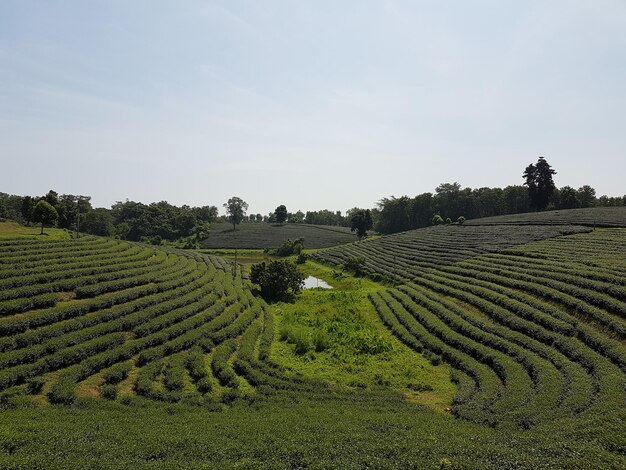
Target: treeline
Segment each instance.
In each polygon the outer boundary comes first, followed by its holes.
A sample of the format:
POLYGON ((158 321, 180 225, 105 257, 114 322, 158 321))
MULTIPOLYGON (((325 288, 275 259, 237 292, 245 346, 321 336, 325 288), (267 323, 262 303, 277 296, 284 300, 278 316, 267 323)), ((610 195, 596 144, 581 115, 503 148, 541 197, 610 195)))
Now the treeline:
MULTIPOLYGON (((442 183, 436 188, 435 193, 423 193, 412 198, 407 196, 386 198, 379 201, 377 209, 372 210, 375 231, 385 234, 400 232, 432 225, 434 216, 438 214, 445 219, 449 218, 454 222, 461 216, 470 219, 501 215, 529 212, 536 209, 531 198, 528 187, 521 185, 508 186, 504 188, 461 188, 460 183, 442 183)), ((568 209, 594 207, 621 206, 626 205, 626 196, 620 197, 596 196, 595 188, 585 185, 578 189, 567 186, 555 188, 550 197, 546 210, 568 209)))
MULTIPOLYGON (((305 213, 300 210, 293 213, 288 211, 287 215, 286 222, 290 223, 301 224, 326 225, 350 227, 350 223, 349 210, 344 217, 341 211, 333 211, 325 209, 318 211, 308 211, 305 213)), ((256 214, 243 215, 242 222, 259 223, 259 222, 272 223, 282 223, 278 220, 275 211, 266 215, 256 214)), ((219 220, 228 221, 228 216, 221 216, 219 220)))
POLYGON ((83 233, 121 238, 126 240, 147 242, 159 244, 162 239, 172 241, 187 237, 201 238, 208 235, 209 225, 218 217, 218 209, 214 206, 191 207, 184 205, 179 207, 164 201, 148 204, 133 201, 117 202, 109 209, 92 207, 89 196, 65 194, 60 195, 52 190, 43 196, 19 196, 0 193, 0 218, 18 221, 23 224, 32 224, 39 223, 34 212, 34 208, 40 200, 44 200, 53 207, 57 214, 56 226, 63 229, 78 230, 83 233))

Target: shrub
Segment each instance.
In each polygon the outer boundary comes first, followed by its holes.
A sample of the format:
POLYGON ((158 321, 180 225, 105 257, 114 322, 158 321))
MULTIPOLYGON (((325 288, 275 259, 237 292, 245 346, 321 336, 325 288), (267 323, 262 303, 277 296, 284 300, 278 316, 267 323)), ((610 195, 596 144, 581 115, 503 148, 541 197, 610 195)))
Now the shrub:
POLYGON ((326 333, 322 331, 316 330, 312 336, 313 347, 316 352, 321 352, 327 349, 329 345, 329 341, 328 337, 326 333))
POLYGON ((105 384, 101 386, 101 391, 102 397, 103 397, 110 400, 115 400, 117 397, 118 389, 117 385, 111 384, 105 384))
POLYGON ((129 373, 132 368, 132 362, 123 362, 115 365, 103 373, 103 378, 107 384, 116 384, 127 378, 129 373))
POLYGON ((434 390, 432 386, 427 384, 421 384, 409 383, 408 385, 407 383, 407 388, 413 391, 418 392, 432 391, 434 390))
POLYGON ((298 270, 295 264, 285 261, 272 261, 268 264, 264 263, 253 265, 251 269, 250 280, 259 286, 261 295, 267 302, 276 301, 288 301, 298 294, 302 288, 305 275, 298 270))
POLYGON ((199 379, 196 385, 199 392, 202 394, 210 393, 212 390, 212 384, 210 380, 207 376, 203 377, 204 378, 199 379))
POLYGON ((438 214, 437 214, 433 217, 432 222, 432 224, 435 225, 440 225, 444 223, 444 219, 438 214))
POLYGON ((343 270, 351 272, 356 276, 362 276, 364 272, 365 264, 365 260, 361 257, 354 257, 350 256, 343 264, 343 270))
POLYGON ((26 386, 26 390, 28 394, 38 394, 42 389, 45 384, 45 379, 44 381, 43 377, 37 376, 38 377, 34 377, 27 382, 26 386))
POLYGON ((463 225, 466 220, 466 218, 462 215, 458 217, 457 222, 459 225, 463 225))

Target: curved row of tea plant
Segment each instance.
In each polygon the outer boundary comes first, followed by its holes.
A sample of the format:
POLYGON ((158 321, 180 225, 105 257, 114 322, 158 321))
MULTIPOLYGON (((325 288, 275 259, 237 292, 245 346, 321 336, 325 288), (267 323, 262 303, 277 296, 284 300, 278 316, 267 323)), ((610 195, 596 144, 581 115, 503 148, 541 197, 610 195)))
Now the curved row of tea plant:
POLYGON ((437 226, 386 236, 381 238, 353 243, 319 251, 312 255, 320 261, 341 266, 352 258, 362 258, 364 265, 364 270, 371 275, 378 276, 399 282, 419 275, 423 270, 456 263, 481 254, 499 251, 512 246, 567 234, 586 232, 591 229, 574 226, 535 226, 521 227, 499 226, 495 227, 437 226))
POLYGON ((277 393, 290 390, 324 391, 325 385, 306 381, 269 360, 269 350, 273 337, 273 321, 263 302, 255 298, 241 275, 232 276, 232 264, 214 256, 91 237, 75 240, 43 241, 29 239, 3 240, 0 244, 0 351, 0 392, 41 394, 54 403, 72 403, 83 393, 114 399, 136 394, 162 401, 188 400, 205 402, 230 401, 240 396, 277 393))
MULTIPOLYGON (((622 266, 626 253, 626 230, 613 229, 574 234, 506 247, 503 239, 494 243, 502 248, 479 250, 490 227, 481 227, 484 231, 465 231, 466 227, 447 227, 442 229, 418 230, 401 239, 392 236, 366 243, 354 244, 320 252, 317 257, 340 264, 351 256, 364 257, 366 272, 395 280, 399 287, 370 295, 371 300, 386 325, 411 348, 437 360, 438 356, 455 367, 454 380, 459 387, 453 410, 455 415, 494 426, 514 426, 524 428, 561 419, 590 420, 613 412, 625 405, 626 369, 626 283, 622 266), (582 256, 577 256, 576 247, 580 247, 582 256)), ((494 237, 517 231, 521 239, 529 234, 528 227, 497 228, 493 232, 494 237)))

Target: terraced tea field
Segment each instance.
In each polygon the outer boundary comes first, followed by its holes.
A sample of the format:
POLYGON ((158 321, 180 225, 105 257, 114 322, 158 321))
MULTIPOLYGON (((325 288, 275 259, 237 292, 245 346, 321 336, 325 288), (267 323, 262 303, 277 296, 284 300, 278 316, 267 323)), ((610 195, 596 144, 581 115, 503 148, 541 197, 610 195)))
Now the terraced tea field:
POLYGON ((476 219, 467 220, 464 224, 471 225, 503 225, 507 224, 516 225, 563 225, 567 224, 603 227, 626 227, 626 207, 595 207, 591 208, 586 208, 525 213, 498 216, 476 219))
POLYGON ((167 402, 187 401, 206 402, 231 401, 245 391, 255 388, 261 392, 319 390, 322 385, 291 376, 267 358, 273 335, 272 316, 263 302, 256 299, 240 276, 232 277, 230 264, 219 258, 193 253, 161 250, 128 243, 86 236, 78 240, 44 241, 21 239, 0 241, 0 390, 10 393, 26 392, 45 397, 52 403, 72 404, 79 395, 94 395, 109 398, 132 393, 167 402))
POLYGON ((574 226, 571 230, 574 234, 554 237, 563 228, 550 226, 546 232, 529 227, 452 227, 427 229, 322 251, 316 255, 322 260, 340 263, 352 256, 364 257, 366 271, 401 284, 396 288, 371 295, 371 299, 386 324, 407 344, 417 351, 440 356, 455 368, 454 380, 460 387, 454 403, 454 413, 458 416, 497 427, 512 426, 527 428, 561 419, 593 420, 624 409, 626 378, 626 230, 608 229, 584 233, 574 226), (537 237, 552 237, 529 243, 522 240, 537 237))
POLYGON ((19 236, 0 239, 0 417, 0 466, 61 468, 102 466, 144 468, 218 467, 349 468, 404 466, 439 468, 624 467, 626 459, 626 230, 565 226, 504 226, 439 226, 316 251, 314 257, 332 267, 315 264, 307 268, 336 288, 288 305, 268 305, 253 295, 245 271, 216 256, 94 237, 77 239, 19 236), (298 357, 288 336, 321 329, 334 335, 327 352, 310 351, 298 357), (363 257, 365 273, 382 284, 342 274, 336 267, 353 257, 363 257), (420 400, 420 394, 437 393, 435 378, 447 384, 446 395, 420 400), (374 360, 358 352, 363 344, 377 355, 374 360), (414 393, 402 392, 410 375, 414 393), (385 373, 399 364, 413 369, 385 373), (333 379, 341 375, 348 386, 338 386, 333 379), (354 363, 345 363, 349 348, 354 363))
POLYGON ((277 248, 287 239, 294 240, 300 238, 304 239, 305 248, 310 249, 323 248, 350 242, 356 240, 356 235, 347 227, 297 224, 286 224, 282 225, 265 223, 243 223, 237 226, 237 230, 233 231, 232 224, 224 223, 216 223, 211 225, 210 236, 201 243, 203 249, 270 249, 277 248))

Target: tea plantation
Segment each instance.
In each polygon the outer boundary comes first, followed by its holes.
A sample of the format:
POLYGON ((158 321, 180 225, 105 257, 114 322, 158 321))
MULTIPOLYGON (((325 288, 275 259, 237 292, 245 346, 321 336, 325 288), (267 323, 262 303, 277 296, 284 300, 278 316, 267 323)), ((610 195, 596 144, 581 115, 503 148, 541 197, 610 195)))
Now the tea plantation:
POLYGON ((309 294, 291 304, 268 304, 254 295, 244 269, 213 255, 93 237, 4 236, 0 241, 0 462, 2 468, 624 468, 626 459, 626 230, 565 226, 504 226, 437 226, 317 251, 313 256, 331 268, 307 262, 309 270, 336 287, 336 293, 309 294), (324 329, 332 347, 300 353, 284 339, 296 328, 304 332, 324 329), (346 261, 362 257, 363 281, 339 270, 346 261), (397 386, 398 366, 414 381, 412 394, 397 386), (375 371, 372 382, 338 379, 369 368, 375 371), (453 391, 445 407, 432 405, 446 398, 438 370, 453 391), (355 347, 354 337, 365 338, 368 348, 355 347), (440 400, 419 398, 430 393, 440 400))

